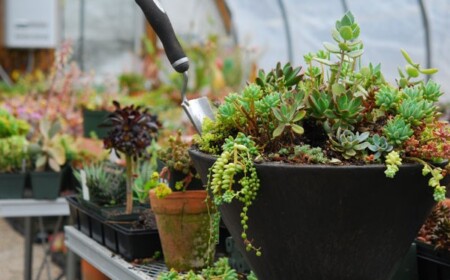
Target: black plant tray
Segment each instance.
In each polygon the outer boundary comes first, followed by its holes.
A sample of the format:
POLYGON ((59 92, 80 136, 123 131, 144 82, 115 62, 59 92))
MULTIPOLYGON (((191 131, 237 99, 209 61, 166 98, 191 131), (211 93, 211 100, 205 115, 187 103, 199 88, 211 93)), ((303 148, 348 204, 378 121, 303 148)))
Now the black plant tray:
POLYGON ((122 256, 127 260, 131 260, 136 259, 153 257, 157 251, 162 252, 160 240, 159 235, 157 230, 146 230, 132 229, 130 226, 118 224, 111 224, 116 229, 118 244, 118 253, 122 256))
POLYGON ((130 224, 121 224, 116 221, 108 220, 103 217, 96 211, 92 208, 78 202, 78 199, 74 196, 65 197, 69 203, 70 214, 76 228, 99 243, 105 246, 113 252, 121 255, 127 260, 131 260, 152 257, 156 251, 162 251, 159 236, 157 230, 137 229, 132 229, 130 224))
POLYGON ((419 278, 421 280, 450 280, 450 251, 440 250, 435 250, 433 246, 416 240, 417 250, 417 259, 419 278))

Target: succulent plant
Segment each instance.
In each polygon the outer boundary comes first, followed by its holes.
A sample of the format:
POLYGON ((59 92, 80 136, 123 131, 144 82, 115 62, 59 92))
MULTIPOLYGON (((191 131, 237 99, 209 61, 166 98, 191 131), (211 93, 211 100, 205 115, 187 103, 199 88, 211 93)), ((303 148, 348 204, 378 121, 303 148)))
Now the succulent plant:
POLYGON ((377 135, 379 134, 375 134, 367 140, 370 144, 368 146, 369 150, 375 153, 374 156, 374 160, 378 160, 382 155, 389 152, 393 150, 393 145, 389 143, 387 139, 383 136, 377 135))
POLYGON ((34 166, 36 171, 45 171, 50 169, 56 172, 60 172, 61 168, 66 162, 66 152, 63 144, 61 140, 58 136, 58 134, 61 128, 59 121, 52 122, 45 118, 40 121, 39 126, 39 138, 36 142, 32 142, 28 147, 28 151, 31 157, 34 161, 34 166))
POLYGON ((135 178, 133 188, 134 194, 134 198, 142 204, 149 203, 149 192, 152 188, 156 187, 159 183, 159 175, 157 171, 157 166, 151 161, 147 160, 143 160, 138 162, 136 170, 135 178))
POLYGON ((383 131, 384 135, 386 136, 390 143, 397 145, 400 145, 405 141, 413 134, 413 130, 411 128, 410 124, 405 121, 402 117, 398 116, 396 116, 396 117, 388 121, 383 131))
POLYGON ((367 141, 369 136, 369 132, 365 132, 360 134, 359 132, 354 133, 350 130, 338 128, 334 137, 330 137, 330 141, 332 145, 331 148, 335 151, 340 152, 345 159, 348 159, 353 157, 357 157, 359 153, 365 150, 369 145, 367 141))
POLYGON ((440 90, 440 85, 433 81, 434 80, 429 80, 427 83, 422 85, 423 95, 424 99, 434 102, 437 102, 439 99, 443 94, 440 90))
POLYGON ((294 149, 294 154, 289 157, 289 160, 296 162, 313 163, 318 163, 316 164, 323 163, 321 164, 330 162, 329 161, 329 160, 326 156, 323 151, 320 147, 312 147, 309 145, 302 145, 300 146, 295 146, 294 149))
POLYGON ((159 126, 156 116, 150 115, 147 109, 141 110, 141 108, 133 105, 121 107, 119 102, 113 101, 115 107, 115 111, 109 115, 102 126, 110 129, 104 139, 104 147, 107 149, 113 149, 119 157, 121 155, 116 152, 122 152, 125 156, 126 165, 127 193, 126 213, 128 214, 132 212, 133 199, 134 171, 136 167, 136 160, 143 156, 146 149, 150 145, 157 134, 159 126))
POLYGON ((423 242, 433 245, 437 249, 443 250, 450 251, 450 209, 446 203, 440 203, 435 206, 422 227, 419 232, 417 239, 423 242))
POLYGON ((296 86, 303 76, 301 72, 301 67, 293 68, 290 63, 285 64, 282 68, 281 63, 277 63, 276 68, 266 74, 263 69, 258 72, 258 76, 255 81, 257 85, 264 89, 269 88, 275 91, 284 91, 289 90, 296 86))
POLYGON ((90 201, 100 206, 115 205, 123 203, 125 200, 125 178, 123 174, 123 168, 112 163, 101 162, 99 163, 94 163, 83 166, 82 170, 74 170, 74 175, 81 185, 82 183, 82 172, 84 172, 86 181, 86 186, 88 187, 89 193, 90 201))
POLYGON ((113 149, 123 153, 128 156, 139 157, 143 154, 146 148, 151 144, 152 140, 156 137, 159 126, 156 116, 148 114, 148 109, 141 110, 141 107, 136 107, 133 105, 122 107, 118 101, 112 101, 115 107, 115 111, 109 115, 102 125, 104 127, 109 128, 108 134, 104 139, 104 145, 106 149, 113 149))
POLYGON ((7 111, 3 109, 0 109, 0 138, 2 138, 17 135, 26 135, 30 129, 30 126, 26 121, 15 118, 14 116, 7 111))
POLYGON ((386 111, 395 111, 399 103, 401 96, 398 90, 392 87, 385 85, 384 84, 376 94, 375 97, 375 104, 382 109, 386 111))
POLYGON ((0 172, 17 172, 22 171, 28 162, 29 156, 28 151, 28 147, 29 143, 23 135, 15 135, 8 137, 4 138, 0 138, 0 155, 1 153, 0 162, 0 172))
POLYGON ((363 110, 362 101, 362 97, 356 97, 348 91, 347 93, 338 95, 333 101, 334 105, 334 109, 326 115, 329 119, 334 120, 333 128, 336 129, 339 127, 350 127, 360 121, 362 117, 361 114, 363 110))

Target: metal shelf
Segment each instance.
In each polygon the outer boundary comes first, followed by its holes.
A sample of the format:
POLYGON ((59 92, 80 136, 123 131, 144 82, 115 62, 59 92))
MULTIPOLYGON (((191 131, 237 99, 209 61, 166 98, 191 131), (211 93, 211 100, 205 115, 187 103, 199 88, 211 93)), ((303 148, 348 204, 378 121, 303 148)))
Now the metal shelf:
POLYGON ((55 200, 46 200, 24 199, 0 199, 0 217, 32 217, 55 216, 69 216, 69 208, 67 202, 65 198, 61 197, 55 200))
POLYGON ((125 279, 146 280, 154 280, 162 272, 167 271, 167 267, 161 261, 146 265, 133 265, 126 261, 118 255, 115 254, 81 232, 72 226, 65 226, 65 244, 70 250, 90 263, 109 277, 113 279, 121 280, 125 279))

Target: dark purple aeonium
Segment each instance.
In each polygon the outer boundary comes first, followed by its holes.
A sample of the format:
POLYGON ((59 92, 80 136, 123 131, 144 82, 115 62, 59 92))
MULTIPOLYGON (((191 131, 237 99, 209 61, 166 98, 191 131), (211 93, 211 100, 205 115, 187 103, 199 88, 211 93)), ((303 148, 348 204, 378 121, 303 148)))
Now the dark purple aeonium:
POLYGON ((116 110, 110 114, 101 126, 104 127, 110 128, 104 140, 104 149, 114 149, 119 157, 118 151, 128 156, 136 158, 141 157, 146 148, 151 144, 152 140, 156 138, 160 125, 157 120, 157 116, 149 114, 147 109, 143 109, 139 106, 130 105, 122 108, 119 102, 113 101, 116 110))
POLYGON ((131 214, 133 201, 132 191, 134 171, 136 160, 143 155, 147 147, 151 145, 153 139, 155 139, 160 125, 157 120, 156 115, 152 115, 148 113, 148 109, 143 109, 139 106, 130 105, 122 108, 119 102, 113 101, 116 110, 110 114, 101 126, 109 129, 107 135, 104 139, 104 149, 113 149, 118 157, 120 157, 120 152, 125 155, 126 163, 127 191, 127 195, 126 212, 131 214))

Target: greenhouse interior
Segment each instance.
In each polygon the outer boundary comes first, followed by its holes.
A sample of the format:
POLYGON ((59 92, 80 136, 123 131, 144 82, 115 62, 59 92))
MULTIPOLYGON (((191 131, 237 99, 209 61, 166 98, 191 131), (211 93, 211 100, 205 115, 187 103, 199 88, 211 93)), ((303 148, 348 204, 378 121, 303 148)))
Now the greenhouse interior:
POLYGON ((359 1, 355 0, 267 0, 255 1, 217 0, 0 0, 0 279, 135 280, 450 280, 450 123, 450 2, 446 0, 359 1))

